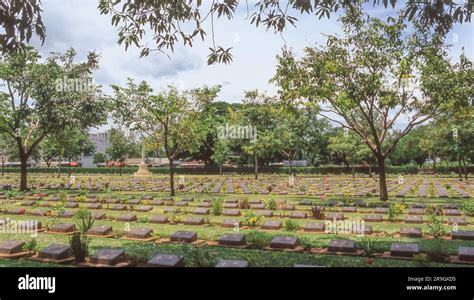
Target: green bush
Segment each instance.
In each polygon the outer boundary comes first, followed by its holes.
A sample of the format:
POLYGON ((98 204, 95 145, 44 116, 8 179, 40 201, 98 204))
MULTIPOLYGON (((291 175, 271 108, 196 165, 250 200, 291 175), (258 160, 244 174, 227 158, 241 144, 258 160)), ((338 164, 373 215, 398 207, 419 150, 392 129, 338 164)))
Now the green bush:
POLYGON ((83 237, 80 233, 75 233, 70 237, 69 242, 72 254, 74 256, 75 260, 76 263, 80 263, 84 262, 86 258, 89 254, 89 241, 87 237, 83 237))
POLYGON ((388 210, 388 221, 391 222, 397 221, 398 218, 403 214, 405 207, 405 205, 401 203, 391 203, 388 210))
POLYGON ((80 209, 75 213, 74 217, 79 220, 77 223, 79 229, 81 233, 87 233, 87 232, 93 225, 95 220, 92 214, 89 210, 82 208, 84 209, 80 209))
POLYGON ((429 215, 429 221, 427 225, 428 229, 428 233, 435 239, 439 240, 440 239, 445 235, 446 235, 447 231, 443 224, 443 220, 442 217, 437 215, 435 211, 429 215))
POLYGON ((468 216, 474 216, 474 203, 466 201, 465 201, 460 208, 463 213, 468 216))
POLYGON ((217 216, 222 214, 223 206, 223 200, 221 199, 213 199, 211 208, 212 214, 217 216))
POLYGON ((286 231, 291 231, 289 232, 297 231, 300 227, 297 222, 288 218, 286 218, 283 222, 283 227, 285 230, 286 231))
POLYGON ((265 208, 269 210, 276 210, 277 208, 277 206, 275 201, 272 197, 272 199, 269 199, 265 201, 265 208))

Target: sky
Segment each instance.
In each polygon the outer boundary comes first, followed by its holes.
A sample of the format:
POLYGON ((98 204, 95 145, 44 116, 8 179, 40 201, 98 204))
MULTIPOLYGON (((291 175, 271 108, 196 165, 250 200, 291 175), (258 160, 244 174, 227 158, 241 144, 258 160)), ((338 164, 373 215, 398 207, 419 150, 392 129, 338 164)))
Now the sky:
MULTIPOLYGON (((169 58, 165 55, 154 52, 144 58, 139 58, 139 49, 131 47, 126 52, 124 46, 117 45, 118 29, 112 26, 110 16, 100 15, 97 5, 99 0, 43 0, 43 17, 47 30, 47 38, 42 46, 37 39, 31 43, 36 46, 44 58, 51 52, 63 52, 72 46, 77 51, 79 59, 84 60, 88 52, 93 50, 100 54, 100 68, 94 75, 94 82, 100 85, 105 93, 111 93, 110 84, 123 85, 129 76, 137 81, 145 80, 157 91, 172 83, 182 89, 188 89, 206 85, 210 86, 218 84, 223 85, 218 100, 229 102, 240 102, 245 91, 257 89, 273 94, 277 91, 268 81, 275 74, 276 56, 286 44, 298 55, 304 47, 325 43, 326 39, 325 34, 336 34, 342 31, 336 15, 331 15, 331 19, 319 19, 312 15, 299 15, 297 27, 286 30, 282 36, 250 24, 244 4, 240 5, 236 14, 232 20, 220 19, 215 22, 217 43, 225 48, 232 47, 234 61, 229 65, 220 64, 208 66, 206 61, 209 53, 210 40, 196 42, 193 48, 178 46, 169 58)), ((458 56, 463 47, 469 58, 474 59, 474 28, 472 22, 456 26, 448 36, 448 42, 453 44, 451 52, 454 57, 458 56)), ((384 17, 395 12, 391 9, 387 10, 380 6, 373 8, 369 6, 371 16, 384 17)), ((396 7, 401 8, 401 3, 396 7)))

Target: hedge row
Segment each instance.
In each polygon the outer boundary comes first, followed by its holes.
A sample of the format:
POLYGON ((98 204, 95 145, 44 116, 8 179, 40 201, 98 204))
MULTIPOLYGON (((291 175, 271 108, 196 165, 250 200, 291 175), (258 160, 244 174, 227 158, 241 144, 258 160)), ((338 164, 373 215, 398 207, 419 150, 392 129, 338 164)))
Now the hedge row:
MULTIPOLYGON (((329 167, 294 167, 293 172, 299 174, 352 174, 352 168, 337 166, 331 166, 329 167)), ((205 168, 176 168, 176 174, 197 175, 212 175, 219 174, 219 167, 207 167, 205 168)), ((120 168, 77 168, 71 168, 71 172, 77 174, 120 174, 120 168)), ((420 170, 415 166, 387 166, 386 169, 388 174, 417 174, 420 170)), ((259 167, 259 173, 278 174, 289 174, 289 167, 259 167)), ((238 168, 227 168, 222 171, 227 174, 253 174, 255 170, 251 167, 240 167, 238 168)), ((29 168, 29 173, 57 173, 57 168, 29 168)), ((443 174, 458 173, 457 167, 447 167, 441 166, 437 168, 437 174, 443 174)), ((170 170, 164 166, 159 168, 150 168, 150 171, 155 174, 168 174, 170 170)), ((136 167, 126 167, 121 169, 123 174, 132 174, 139 169, 136 167)), ((369 174, 369 167, 355 167, 354 171, 359 174, 369 174)), ((20 168, 5 168, 5 173, 20 173, 20 168)), ((468 166, 468 173, 474 173, 474 166, 468 166)), ((379 168, 373 166, 372 172, 377 173, 379 168)), ((63 168, 60 172, 65 173, 69 172, 69 169, 63 168)), ((422 168, 420 171, 427 170, 422 168)))

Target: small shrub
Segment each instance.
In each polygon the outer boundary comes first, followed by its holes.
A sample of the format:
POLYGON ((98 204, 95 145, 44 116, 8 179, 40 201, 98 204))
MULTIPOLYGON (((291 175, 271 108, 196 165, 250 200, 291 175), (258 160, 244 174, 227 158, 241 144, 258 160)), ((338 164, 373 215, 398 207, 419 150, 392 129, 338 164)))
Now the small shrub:
POLYGON ((23 247, 24 251, 32 252, 36 252, 38 249, 38 244, 36 240, 37 239, 31 239, 31 240, 25 243, 23 247))
POLYGON ((95 220, 92 214, 89 210, 85 209, 80 209, 75 213, 74 218, 78 220, 77 225, 81 233, 87 233, 87 232, 93 225, 95 220))
POLYGON ((417 264, 422 267, 425 267, 429 266, 429 260, 427 254, 423 253, 418 253, 420 254, 415 254, 413 257, 413 261, 417 264))
POLYGON ((403 214, 405 208, 406 208, 404 204, 400 203, 391 203, 388 209, 388 220, 389 222, 393 222, 397 221, 399 217, 403 214))
POLYGON ((169 217, 169 222, 172 224, 178 224, 183 222, 183 218, 177 215, 173 214, 173 215, 169 217))
POLYGON ((76 264, 77 263, 81 263, 85 261, 89 254, 89 242, 88 238, 84 236, 84 237, 79 233, 75 233, 70 237, 69 242, 72 254, 74 256, 76 264))
POLYGON ((269 210, 276 210, 277 206, 275 200, 273 199, 269 199, 265 201, 265 208, 269 210))
POLYGON ((363 237, 358 243, 359 247, 363 250, 364 256, 369 257, 374 257, 375 253, 379 251, 379 238, 377 237, 363 237))
POLYGON ((449 259, 449 252, 447 246, 443 241, 437 240, 432 244, 432 245, 430 249, 427 252, 428 257, 430 261, 441 263, 446 263, 449 259))
POLYGON ((211 208, 212 214, 217 216, 222 214, 223 207, 223 203, 222 199, 213 199, 212 202, 211 208))
POLYGON ((261 215, 257 215, 252 212, 248 212, 244 214, 243 224, 246 226, 247 226, 252 229, 256 228, 257 227, 263 222, 263 218, 261 215))
POLYGON ((308 210, 310 218, 314 219, 321 220, 325 219, 324 207, 320 206, 311 206, 308 210))
POLYGON ((292 231, 297 231, 300 227, 297 222, 288 218, 284 220, 283 224, 283 228, 287 231, 294 232, 292 231))
POLYGON ((431 213, 429 216, 429 221, 427 225, 428 227, 428 232, 433 238, 438 240, 442 238, 447 232, 447 231, 443 224, 443 219, 435 213, 431 213))
POLYGON ((83 203, 86 202, 87 198, 85 195, 81 195, 76 197, 76 201, 79 202, 83 203))
POLYGON ((463 213, 468 216, 474 216, 474 203, 466 201, 467 202, 464 202, 460 208, 463 213))
POLYGON ((250 205, 248 199, 244 199, 240 201, 239 204, 239 208, 242 209, 249 209, 250 207, 250 205))

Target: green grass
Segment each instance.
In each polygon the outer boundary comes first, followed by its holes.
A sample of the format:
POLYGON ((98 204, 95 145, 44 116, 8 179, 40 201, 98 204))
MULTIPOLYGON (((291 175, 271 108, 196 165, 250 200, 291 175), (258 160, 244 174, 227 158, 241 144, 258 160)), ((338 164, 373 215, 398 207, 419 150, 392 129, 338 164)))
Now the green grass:
MULTIPOLYGON (((370 266, 389 267, 420 266, 416 261, 391 260, 375 258, 373 265, 367 264, 367 259, 363 257, 324 255, 259 250, 268 244, 275 235, 296 235, 303 246, 313 248, 326 248, 332 239, 346 238, 359 241, 362 237, 355 235, 316 233, 307 233, 302 231, 288 232, 284 230, 271 231, 242 229, 239 231, 246 234, 247 241, 255 245, 254 249, 235 249, 205 246, 195 249, 191 246, 172 244, 159 244, 151 242, 131 242, 116 238, 90 238, 91 253, 100 248, 109 247, 124 249, 131 258, 143 262, 158 253, 172 253, 185 256, 187 266, 214 266, 219 259, 244 259, 249 261, 252 266, 261 267, 269 266, 280 267, 289 267, 296 263, 336 267, 352 266, 357 267, 366 267, 370 266)), ((111 220, 95 221, 95 225, 111 225, 117 236, 125 233, 128 228, 152 228, 156 237, 167 237, 179 230, 197 231, 199 239, 215 241, 222 235, 228 233, 235 233, 233 229, 220 227, 223 219, 244 218, 236 217, 214 216, 215 215, 203 216, 209 220, 210 225, 202 226, 171 225, 167 224, 161 225, 138 222, 126 223, 111 220)), ((443 240, 402 238, 394 236, 401 227, 417 227, 422 229, 425 237, 428 232, 427 224, 406 224, 402 222, 365 223, 378 232, 384 232, 384 235, 379 237, 379 252, 388 251, 394 241, 419 243, 421 252, 431 252, 441 247, 447 254, 456 254, 459 246, 467 246, 474 247, 474 241, 443 240)), ((307 210, 308 206, 299 206, 297 201, 310 198, 316 205, 326 202, 317 196, 220 194, 186 193, 178 193, 175 200, 185 197, 195 197, 193 206, 204 199, 211 198, 232 199, 260 199, 264 201, 270 199, 282 199, 295 204, 297 210, 307 210)), ((461 204, 468 200, 456 198, 439 199, 441 198, 421 199, 414 196, 404 198, 391 198, 390 202, 402 202, 406 204, 420 203, 440 205, 447 204, 461 204)), ((68 236, 40 233, 37 238, 40 249, 54 243, 68 244, 68 236)), ((0 260, 0 267, 52 266, 23 260, 0 260)), ((111 195, 115 197, 121 196, 136 197, 146 194, 158 198, 167 196, 167 193, 145 192, 130 192, 112 192, 111 195)), ((3 233, 0 228, 0 240, 20 240, 27 241, 32 238, 26 234, 3 233)), ((159 214, 163 214, 163 206, 155 206, 151 212, 134 212, 139 220, 159 214)), ((9 218, 13 220, 35 219, 41 221, 44 227, 49 219, 44 217, 0 215, 0 218, 9 218)), ((371 213, 372 208, 359 209, 357 213, 343 213, 348 218, 356 218, 371 213)), ((292 212, 274 211, 274 217, 269 220, 282 220, 292 212)), ((352 198, 361 199, 372 205, 381 203, 376 197, 352 198)), ((113 217, 127 212, 105 210, 107 204, 102 205, 108 217, 113 217)), ((194 207, 183 208, 177 215, 183 217, 190 215, 194 207)), ((300 226, 311 221, 325 222, 311 219, 293 219, 300 226)), ((64 178, 59 179, 43 176, 42 178, 52 182, 61 182, 64 178)), ((59 219, 58 223, 76 223, 75 219, 59 219)), ((429 266, 454 267, 454 265, 430 263, 429 266)), ((473 230, 474 226, 470 225, 459 228, 473 230)), ((473 225, 474 217, 467 217, 468 221, 473 225)), ((89 191, 90 194, 104 195, 100 192, 89 191)), ((341 199, 341 197, 334 196, 326 199, 341 199)), ((336 209, 327 207, 327 212, 336 209)), ((450 232, 450 228, 446 223, 445 228, 450 232)), ((385 221, 388 215, 382 214, 385 221)), ((57 193, 57 191, 47 191, 51 193, 57 193)), ((14 206, 22 201, 17 201, 14 206)), ((76 209, 66 209, 72 211, 76 209)))

